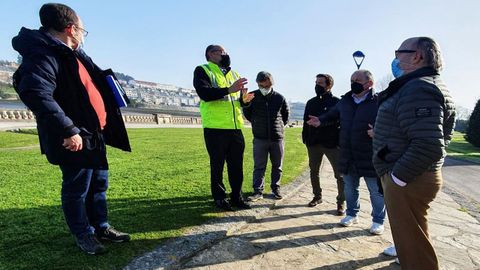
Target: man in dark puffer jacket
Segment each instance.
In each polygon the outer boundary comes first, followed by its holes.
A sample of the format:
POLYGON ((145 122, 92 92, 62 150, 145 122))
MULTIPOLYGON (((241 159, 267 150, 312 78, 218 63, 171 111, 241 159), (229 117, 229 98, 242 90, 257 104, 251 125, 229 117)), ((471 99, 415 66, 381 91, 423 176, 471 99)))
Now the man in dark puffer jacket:
POLYGON ((271 178, 271 189, 273 194, 276 199, 281 199, 280 186, 280 181, 282 173, 282 166, 284 150, 284 126, 288 123, 289 115, 289 107, 284 97, 273 89, 273 78, 270 73, 263 71, 258 73, 256 80, 260 89, 253 92, 254 98, 243 107, 244 117, 252 123, 253 143, 254 169, 253 174, 253 183, 254 193, 248 200, 255 201, 263 198, 264 184, 264 177, 269 153, 272 165, 271 178))
POLYGON ((373 161, 376 169, 381 178, 394 241, 401 266, 405 269, 439 269, 438 261, 433 247, 429 239, 427 219, 427 210, 439 191, 442 183, 441 168, 446 153, 445 148, 450 141, 455 120, 455 107, 448 90, 440 78, 439 71, 443 68, 439 46, 433 39, 426 37, 416 37, 405 40, 395 54, 396 58, 392 61, 392 73, 396 78, 379 97, 379 110, 375 125, 373 145, 374 149, 373 161))
POLYGON ((338 164, 340 173, 343 174, 345 194, 347 204, 346 217, 341 220, 340 224, 344 226, 350 226, 358 222, 357 215, 360 209, 359 192, 359 178, 363 177, 367 185, 370 195, 370 199, 372 207, 372 224, 369 231, 373 234, 382 234, 384 230, 385 207, 383 195, 379 192, 378 177, 372 163, 372 139, 368 132, 375 120, 377 112, 377 96, 372 88, 373 84, 373 75, 367 70, 358 70, 351 75, 351 91, 346 93, 337 104, 325 114, 319 117, 311 116, 308 124, 316 126, 320 126, 325 124, 334 119, 340 119, 340 156, 338 164))

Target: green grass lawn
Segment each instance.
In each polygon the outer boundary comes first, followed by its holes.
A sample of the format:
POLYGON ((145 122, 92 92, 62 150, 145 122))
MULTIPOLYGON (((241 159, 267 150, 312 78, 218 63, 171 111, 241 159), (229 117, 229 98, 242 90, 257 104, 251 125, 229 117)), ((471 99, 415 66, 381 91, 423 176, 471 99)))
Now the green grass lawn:
MULTIPOLYGON (((39 143, 36 135, 0 132, 0 269, 117 269, 127 264, 133 257, 138 256, 154 248, 166 239, 181 235, 185 229, 222 215, 214 209, 211 200, 209 181, 209 164, 201 129, 130 129, 129 133, 131 140, 133 152, 128 153, 109 148, 110 184, 108 195, 110 223, 120 230, 132 233, 132 242, 122 244, 107 244, 108 253, 101 256, 86 256, 76 247, 63 218, 60 203, 61 175, 58 167, 48 164, 44 156, 40 155, 38 148, 16 149, 14 147, 31 146, 39 143)), ((305 148, 301 141, 301 128, 286 129, 285 157, 283 183, 289 183, 307 167, 307 157, 305 148)), ((244 131, 246 143, 244 166, 244 192, 252 192, 252 137, 250 128, 244 131)), ((267 183, 271 180, 267 172, 267 183)))
POLYGON ((448 155, 450 157, 457 159, 465 160, 480 164, 480 148, 474 146, 468 142, 464 138, 464 133, 455 132, 453 136, 452 140, 447 149, 448 155))
POLYGON ((5 97, 11 98, 12 97, 17 97, 18 99, 18 96, 16 92, 12 86, 6 85, 2 83, 0 83, 0 96, 5 97))

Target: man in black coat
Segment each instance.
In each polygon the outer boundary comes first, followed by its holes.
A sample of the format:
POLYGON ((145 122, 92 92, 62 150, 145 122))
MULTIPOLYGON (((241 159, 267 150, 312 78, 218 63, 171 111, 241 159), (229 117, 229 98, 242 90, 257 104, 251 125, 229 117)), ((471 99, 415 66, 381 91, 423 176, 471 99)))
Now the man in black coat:
POLYGON ((455 120, 455 106, 447 88, 439 74, 443 66, 439 45, 430 37, 415 37, 405 40, 395 52, 395 57, 392 63, 392 72, 395 78, 379 96, 379 109, 374 130, 373 148, 374 152, 373 159, 375 168, 381 177, 392 233, 400 263, 403 269, 439 269, 438 259, 429 237, 427 218, 427 210, 441 188, 443 182, 441 170, 446 153, 445 149, 452 137, 455 120))
POLYGON ((372 224, 369 231, 373 234, 381 234, 384 230, 385 208, 383 195, 379 192, 378 177, 372 163, 372 139, 370 133, 377 114, 377 96, 374 92, 373 85, 373 75, 367 70, 358 70, 351 75, 351 91, 347 92, 336 105, 327 113, 319 117, 309 115, 310 119, 307 123, 314 126, 319 126, 335 119, 340 119, 340 156, 338 164, 339 170, 343 177, 345 185, 345 192, 347 205, 346 216, 339 223, 344 226, 350 226, 358 222, 357 215, 360 209, 359 192, 359 179, 363 176, 370 194, 370 199, 372 207, 372 224))
POLYGON ((322 202, 322 190, 320 184, 320 169, 322 165, 323 156, 326 156, 332 166, 337 183, 337 187, 338 193, 336 198, 337 206, 337 215, 343 215, 345 212, 345 205, 344 183, 342 178, 339 173, 337 164, 339 155, 338 143, 339 129, 340 128, 338 119, 333 120, 318 127, 315 127, 307 124, 310 115, 320 116, 328 112, 329 109, 333 107, 338 103, 339 99, 331 93, 334 82, 333 78, 327 74, 317 74, 316 79, 315 90, 316 96, 309 100, 306 105, 304 115, 304 120, 302 134, 302 142, 306 145, 308 152, 310 172, 310 178, 313 191, 314 197, 307 205, 313 207, 322 202))
POLYGON ((21 99, 35 114, 41 150, 46 156, 49 162, 60 167, 63 179, 61 195, 62 207, 66 221, 80 248, 88 254, 99 254, 105 252, 105 248, 98 240, 99 238, 115 242, 123 242, 131 240, 129 235, 118 231, 109 225, 107 217, 106 191, 108 187, 108 164, 106 154, 106 144, 127 151, 131 150, 128 138, 121 114, 106 80, 106 75, 113 75, 111 71, 102 71, 84 52, 81 48, 87 33, 80 18, 71 7, 60 4, 44 4, 39 13, 42 26, 39 30, 21 29, 19 34, 12 41, 13 48, 22 55, 22 63, 14 75, 14 86, 21 99))
POLYGON ((288 123, 289 115, 289 107, 287 102, 283 96, 277 92, 273 90, 273 78, 271 74, 264 71, 258 73, 256 81, 260 89, 253 92, 254 96, 250 102, 245 104, 243 110, 245 118, 250 121, 252 125, 253 141, 253 156, 254 160, 253 183, 254 194, 248 198, 251 202, 263 198, 264 186, 264 179, 268 156, 270 156, 272 166, 271 177, 271 188, 274 198, 278 199, 282 199, 280 188, 280 181, 282 173, 282 165, 284 153, 284 126, 288 123))

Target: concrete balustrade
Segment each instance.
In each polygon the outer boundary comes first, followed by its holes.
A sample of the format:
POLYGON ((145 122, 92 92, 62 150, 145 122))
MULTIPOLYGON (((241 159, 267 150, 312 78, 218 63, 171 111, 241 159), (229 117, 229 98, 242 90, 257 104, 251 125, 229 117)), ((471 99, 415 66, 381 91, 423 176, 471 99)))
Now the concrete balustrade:
MULTIPOLYGON (((182 125, 201 125, 202 123, 201 118, 199 117, 173 116, 168 114, 124 114, 123 119, 125 123, 133 123, 159 125, 165 124, 182 125)), ((35 116, 31 111, 23 110, 0 110, 0 121, 15 121, 30 122, 34 122, 35 116)), ((290 122, 290 126, 295 126, 300 127, 303 125, 303 121, 294 120, 290 122)), ((245 124, 249 124, 247 120, 245 124)))
MULTIPOLYGON (((174 116, 166 114, 124 114, 123 117, 125 123, 132 123, 155 124, 161 125, 166 124, 201 125, 201 117, 192 117, 174 116)), ((34 114, 30 111, 24 110, 0 110, 0 121, 19 121, 34 122, 35 118, 34 114)))

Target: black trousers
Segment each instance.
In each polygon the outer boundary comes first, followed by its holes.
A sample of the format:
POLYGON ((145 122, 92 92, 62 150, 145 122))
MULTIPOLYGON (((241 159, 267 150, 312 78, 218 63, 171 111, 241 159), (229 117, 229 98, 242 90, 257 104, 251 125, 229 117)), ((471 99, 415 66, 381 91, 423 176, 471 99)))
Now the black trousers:
POLYGON ((245 146, 244 138, 241 130, 234 130, 214 129, 204 128, 204 137, 206 146, 210 159, 211 187, 212 196, 214 200, 221 200, 226 198, 226 190, 223 181, 223 171, 225 160, 227 164, 228 178, 232 192, 231 195, 231 199, 236 201, 242 198, 243 168, 243 157, 245 146))

